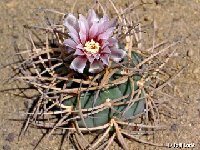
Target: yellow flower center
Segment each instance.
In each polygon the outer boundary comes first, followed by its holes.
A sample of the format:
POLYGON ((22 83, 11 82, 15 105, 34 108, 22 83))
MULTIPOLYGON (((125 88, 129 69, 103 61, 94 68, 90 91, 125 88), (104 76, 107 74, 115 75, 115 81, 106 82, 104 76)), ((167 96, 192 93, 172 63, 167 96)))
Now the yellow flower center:
POLYGON ((94 54, 99 52, 100 46, 98 42, 95 42, 92 38, 92 40, 85 43, 85 47, 84 48, 86 51, 91 53, 94 54))

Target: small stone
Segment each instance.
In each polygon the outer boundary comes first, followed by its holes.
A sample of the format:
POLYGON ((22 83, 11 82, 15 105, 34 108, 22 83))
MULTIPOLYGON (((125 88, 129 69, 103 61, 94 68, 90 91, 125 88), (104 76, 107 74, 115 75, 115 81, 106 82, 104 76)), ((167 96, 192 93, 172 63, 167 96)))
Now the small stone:
POLYGON ((31 145, 35 147, 38 143, 38 141, 34 139, 30 144, 31 145))
POLYGON ((193 71, 194 74, 198 74, 200 72, 200 68, 195 68, 193 71))
POLYGON ((200 118, 200 109, 197 109, 199 118, 200 118))
POLYGON ((187 56, 191 57, 194 56, 194 51, 195 50, 191 49, 187 51, 187 56))
POLYGON ((161 3, 161 0, 154 0, 155 4, 158 5, 161 3))
POLYGON ((3 150, 11 150, 11 147, 8 145, 3 145, 3 150))
POLYGON ((171 131, 177 131, 177 124, 172 124, 171 127, 171 131))
POLYGON ((13 142, 15 138, 15 134, 13 133, 9 133, 5 139, 6 141, 13 142))
POLYGON ((144 17, 144 21, 149 21, 148 17, 144 17))

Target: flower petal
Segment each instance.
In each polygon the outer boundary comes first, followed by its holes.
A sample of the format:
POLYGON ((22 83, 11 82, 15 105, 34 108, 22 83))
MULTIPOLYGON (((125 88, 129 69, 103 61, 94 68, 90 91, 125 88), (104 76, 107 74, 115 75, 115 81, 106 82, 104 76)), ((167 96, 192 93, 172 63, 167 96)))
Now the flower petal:
POLYGON ((76 49, 77 44, 71 39, 65 39, 63 43, 65 45, 71 48, 76 49))
POLYGON ((116 27, 117 20, 116 19, 112 19, 110 22, 109 20, 105 18, 104 20, 102 17, 102 22, 100 19, 99 25, 99 29, 98 34, 101 34, 110 28, 116 27))
POLYGON ((66 47, 66 51, 69 53, 73 53, 74 51, 75 50, 70 47, 66 47))
POLYGON ((84 68, 85 68, 87 60, 87 58, 82 56, 79 56, 75 58, 72 62, 70 66, 71 69, 75 69, 73 70, 80 72, 78 73, 83 73, 84 68))
POLYGON ((101 43, 101 46, 102 44, 101 49, 103 49, 109 46, 109 44, 108 40, 100 40, 104 42, 101 43))
POLYGON ((89 26, 91 27, 94 22, 99 22, 99 19, 96 14, 94 10, 92 9, 90 9, 88 13, 88 17, 87 18, 89 26))
POLYGON ((74 54, 74 55, 78 55, 81 56, 85 55, 83 51, 79 49, 76 49, 75 53, 74 54))
POLYGON ((86 42, 87 38, 86 35, 87 37, 86 33, 79 32, 79 36, 82 44, 84 44, 86 42))
POLYGON ((89 38, 92 39, 95 37, 96 37, 96 36, 98 32, 98 23, 93 23, 89 31, 89 38))
POLYGON ((76 48, 79 49, 83 50, 84 48, 82 44, 81 43, 77 45, 76 48))
POLYGON ((113 27, 106 30, 106 31, 102 33, 98 36, 98 40, 104 39, 105 40, 110 39, 108 38, 112 35, 115 28, 116 27, 113 27))
POLYGON ((114 38, 112 37, 108 39, 109 45, 111 47, 115 46, 116 47, 118 48, 118 42, 117 44, 118 41, 114 38))
POLYGON ((71 25, 72 26, 76 26, 77 24, 77 19, 73 14, 69 13, 67 16, 66 18, 65 16, 64 23, 65 26, 71 25))
POLYGON ((79 20, 78 23, 79 21, 79 26, 80 30, 79 35, 82 43, 83 45, 86 41, 88 37, 89 29, 89 27, 88 22, 84 16, 80 14, 79 16, 79 20))
POLYGON ((111 48, 111 58, 116 62, 118 62, 122 60, 126 54, 126 52, 125 51, 121 49, 111 48))
POLYGON ((80 30, 79 35, 82 45, 83 44, 86 42, 87 37, 87 33, 86 28, 83 22, 81 21, 79 21, 79 26, 80 30))
POLYGON ((94 73, 98 73, 98 72, 103 70, 104 69, 103 64, 100 60, 94 60, 93 63, 90 64, 89 72, 94 73))
POLYGON ((65 25, 68 29, 70 33, 71 32, 77 35, 78 35, 78 22, 76 18, 73 14, 68 14, 66 18, 64 20, 64 27, 65 25))
MULTIPOLYGON (((89 25, 87 20, 84 16, 80 14, 79 17, 79 21, 83 22, 84 25, 86 30, 86 33, 88 33, 89 29, 89 25)), ((80 28, 80 30, 81 30, 81 29, 80 28)))
POLYGON ((90 55, 86 54, 86 56, 90 63, 93 63, 94 59, 95 59, 93 55, 92 54, 90 55))
POLYGON ((103 18, 100 19, 99 23, 103 23, 109 21, 109 20, 108 16, 104 15, 103 18))
POLYGON ((103 16, 103 18, 101 18, 98 24, 99 24, 99 29, 98 34, 100 34, 106 31, 108 28, 107 26, 109 25, 109 20, 107 16, 103 16))
POLYGON ((102 54, 100 57, 104 64, 106 64, 108 67, 109 63, 109 54, 102 54))
POLYGON ((104 53, 108 54, 112 53, 111 52, 108 46, 107 46, 100 52, 104 54, 104 53))
POLYGON ((72 33, 68 33, 71 38, 78 44, 80 43, 80 39, 79 38, 76 34, 72 33))
POLYGON ((107 28, 109 28, 116 27, 117 23, 117 18, 115 18, 110 21, 109 22, 107 28))
POLYGON ((108 47, 109 43, 108 40, 100 40, 99 43, 101 45, 101 49, 104 49, 107 45, 108 47))

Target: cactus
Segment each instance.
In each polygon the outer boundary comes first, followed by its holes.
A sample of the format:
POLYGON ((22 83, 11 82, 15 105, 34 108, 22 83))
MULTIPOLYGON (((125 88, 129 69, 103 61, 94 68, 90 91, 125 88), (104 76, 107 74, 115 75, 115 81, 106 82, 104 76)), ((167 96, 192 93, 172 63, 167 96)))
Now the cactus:
MULTIPOLYGON (((168 61, 171 55, 167 55, 164 62, 156 61, 152 61, 155 57, 169 49, 170 46, 150 55, 133 49, 133 35, 127 36, 128 28, 124 26, 122 33, 118 32, 119 26, 116 30, 117 37, 124 36, 127 43, 124 43, 122 37, 119 41, 112 36, 116 24, 116 20, 110 21, 105 17, 98 19, 94 11, 90 10, 87 19, 80 15, 79 21, 70 13, 67 17, 63 15, 64 21, 64 26, 55 26, 51 28, 38 28, 46 31, 45 32, 47 39, 37 47, 31 36, 30 39, 32 46, 31 50, 20 53, 23 59, 18 68, 21 76, 17 79, 21 79, 36 89, 38 93, 34 99, 36 99, 28 113, 24 130, 25 131, 29 124, 45 128, 51 129, 50 135, 56 129, 65 129, 75 135, 75 138, 81 148, 79 149, 95 149, 99 143, 108 144, 100 149, 108 148, 112 142, 114 138, 117 138, 123 148, 128 150, 128 146, 124 142, 124 136, 139 141, 141 140, 132 135, 126 127, 138 127, 135 132, 145 131, 150 128, 155 129, 155 123, 158 117, 157 104, 151 99, 154 91, 148 90, 157 86, 157 79, 153 86, 154 78, 168 61), (81 144, 79 137, 83 138, 82 131, 95 131, 100 130, 99 134, 103 135, 98 140, 91 142, 87 142, 85 146, 81 144), (146 120, 145 125, 135 124, 133 120, 143 115, 146 120), (146 125, 151 116, 153 124, 146 125), (54 46, 52 46, 51 40, 49 35, 53 36, 54 46), (104 137, 108 137, 107 143, 103 141, 104 137), (49 119, 49 116, 53 116, 53 120, 49 119), (27 53, 29 57, 22 56, 27 53), (111 130, 113 134, 108 134, 111 130), (145 89, 149 86, 149 89, 145 89)), ((140 39, 142 34, 135 32, 136 45, 141 48, 140 39)), ((159 47, 162 44, 154 45, 152 49, 159 47)))

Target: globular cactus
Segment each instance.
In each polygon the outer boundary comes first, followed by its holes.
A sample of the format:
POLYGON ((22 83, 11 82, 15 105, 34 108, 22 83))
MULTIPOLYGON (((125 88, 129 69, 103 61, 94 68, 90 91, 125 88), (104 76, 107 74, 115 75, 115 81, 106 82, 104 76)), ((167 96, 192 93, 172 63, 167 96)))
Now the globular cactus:
MULTIPOLYGON (((99 19, 92 8, 87 17, 80 15, 78 20, 73 14, 63 15, 64 25, 51 25, 47 28, 40 28, 47 37, 44 43, 37 45, 29 35, 32 46, 31 50, 17 53, 23 57, 22 63, 19 64, 18 71, 22 74, 18 78, 26 82, 38 91, 33 104, 27 115, 27 121, 24 130, 25 131, 29 124, 45 128, 51 129, 50 135, 56 129, 65 129, 74 134, 81 149, 95 149, 99 143, 108 144, 101 148, 109 147, 115 137, 116 137, 124 149, 129 149, 123 140, 123 136, 139 141, 141 140, 131 134, 131 131, 126 127, 135 127, 136 132, 145 131, 150 128, 154 128, 156 126, 136 124, 133 121, 142 115, 147 124, 148 119, 153 119, 153 125, 157 125, 156 121, 159 114, 157 108, 157 104, 151 99, 155 89, 151 90, 157 83, 155 77, 169 59, 163 62, 157 61, 151 61, 158 55, 165 52, 169 47, 163 49, 151 55, 138 51, 132 47, 134 39, 138 48, 141 48, 141 33, 137 33, 134 29, 135 38, 133 35, 126 36, 129 32, 128 24, 125 28, 117 23, 115 19, 111 21, 105 16, 99 19), (82 131, 92 133, 91 131, 100 130, 99 134, 103 136, 95 142, 86 142, 86 145, 82 145, 77 135, 83 136, 82 131), (52 39, 48 39, 52 35, 54 43, 52 45, 52 39), (103 141, 104 137, 108 138, 107 142, 103 141), (121 36, 120 41, 117 39, 121 36)), ((121 18, 119 18, 121 24, 127 22, 121 18)), ((156 48, 164 43, 160 43, 152 48, 156 48)), ((138 29, 142 26, 139 24, 138 29)))
MULTIPOLYGON (((68 113, 71 113, 65 119, 66 125, 72 124, 77 121, 79 128, 90 128, 102 126, 110 122, 113 117, 120 119, 127 120, 132 118, 136 115, 143 112, 145 103, 141 91, 138 90, 138 83, 141 78, 141 75, 130 71, 130 68, 134 68, 142 59, 140 55, 135 52, 131 52, 131 56, 126 55, 127 51, 124 48, 123 43, 119 48, 119 44, 116 38, 112 37, 112 32, 114 31, 116 24, 116 19, 109 21, 106 16, 100 19, 97 16, 94 10, 90 10, 87 18, 81 15, 78 20, 72 13, 67 15, 64 20, 64 26, 66 26, 68 30, 69 38, 64 40, 63 44, 65 54, 63 56, 63 63, 59 65, 52 70, 54 72, 52 76, 67 77, 71 72, 75 75, 72 77, 81 80, 78 84, 69 78, 65 84, 65 88, 70 90, 76 89, 77 91, 73 93, 67 93, 68 98, 62 98, 61 105, 71 109, 68 113), (84 81, 92 82, 84 86, 84 81), (125 67, 121 67, 128 64, 129 69, 125 67), (72 58, 66 59, 71 54, 72 54, 72 58), (94 76, 99 76, 93 81, 94 76), (120 62, 125 65, 119 66, 120 62)), ((57 88, 61 88, 64 86, 63 82, 56 85, 57 88)), ((57 109, 64 110, 58 104, 57 109)), ((52 90, 51 93, 60 97, 60 94, 55 94, 52 90)), ((45 67, 42 71, 46 71, 45 67)))

